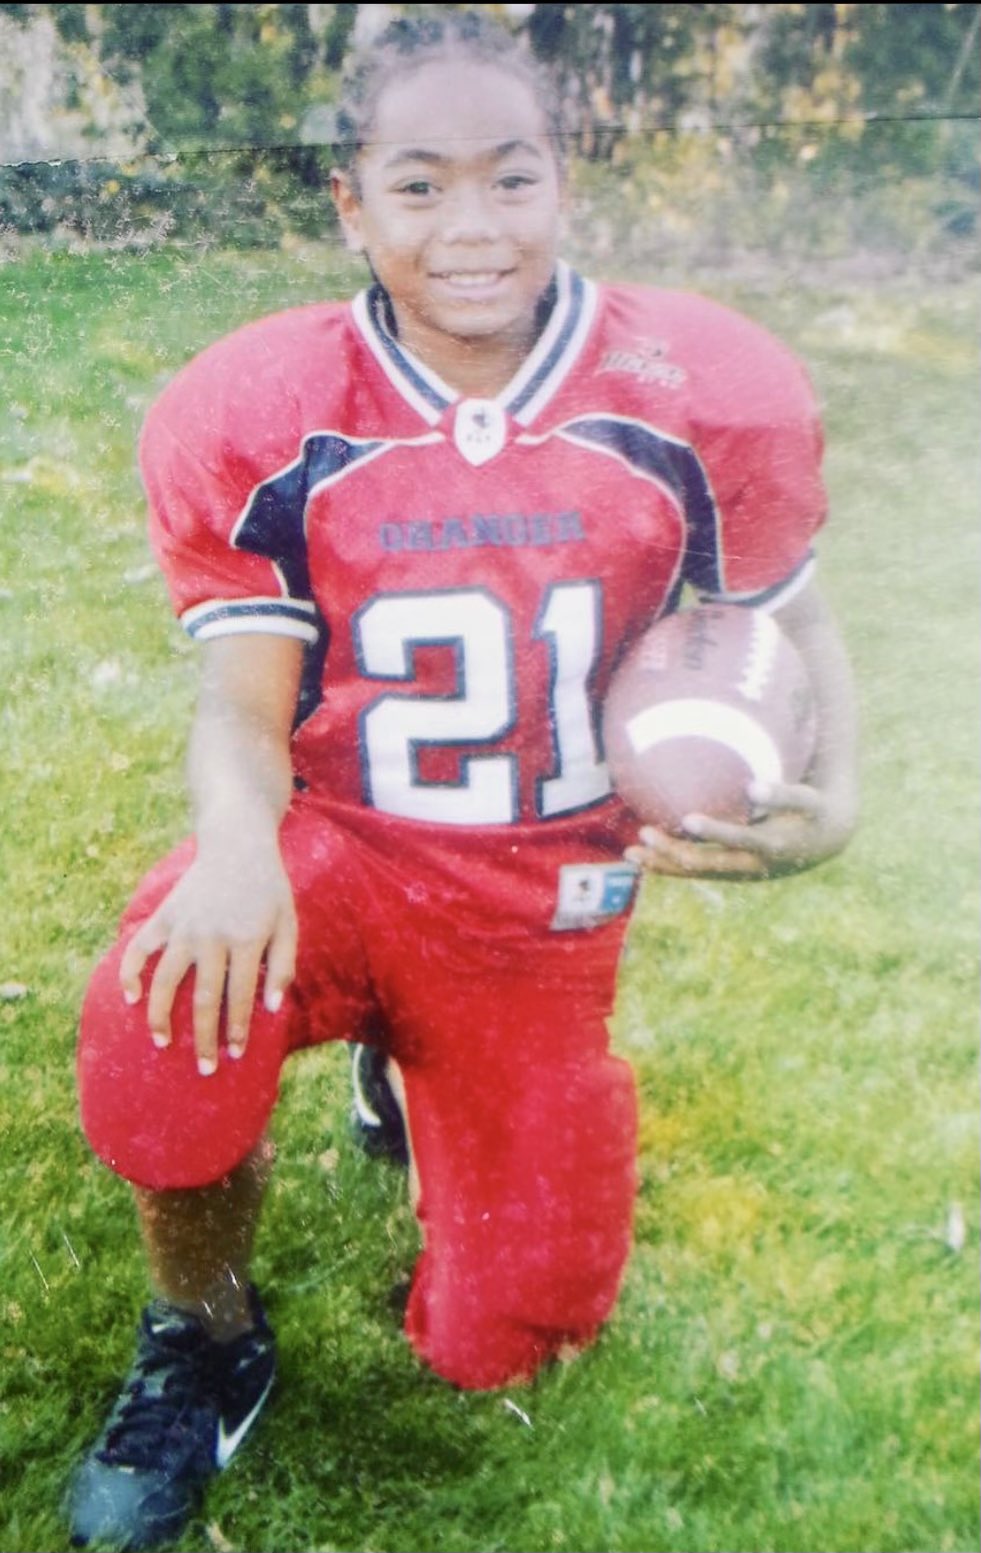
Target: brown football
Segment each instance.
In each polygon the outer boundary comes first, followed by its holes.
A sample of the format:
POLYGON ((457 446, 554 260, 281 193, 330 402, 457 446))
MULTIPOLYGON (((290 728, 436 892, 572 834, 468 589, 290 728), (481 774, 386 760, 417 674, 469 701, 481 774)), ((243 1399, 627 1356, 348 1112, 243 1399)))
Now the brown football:
POLYGON ((728 604, 707 604, 679 611, 656 622, 632 648, 614 673, 604 706, 603 733, 606 756, 615 788, 641 820, 680 834, 684 817, 696 813, 745 824, 758 813, 747 793, 750 783, 796 782, 804 776, 814 753, 816 734, 814 699, 807 672, 799 653, 771 615, 758 608, 728 604))

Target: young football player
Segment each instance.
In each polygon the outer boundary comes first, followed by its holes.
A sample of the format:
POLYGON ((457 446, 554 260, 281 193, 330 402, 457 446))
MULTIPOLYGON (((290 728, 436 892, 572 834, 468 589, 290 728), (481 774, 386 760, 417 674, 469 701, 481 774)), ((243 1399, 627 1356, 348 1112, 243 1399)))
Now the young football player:
POLYGON ((693 295, 585 281, 557 256, 564 192, 559 122, 547 82, 509 37, 472 14, 448 12, 392 25, 347 78, 333 195, 348 246, 364 255, 372 279, 353 302, 305 306, 250 324, 202 353, 151 408, 140 447, 154 545, 184 627, 202 646, 202 684, 188 758, 195 838, 151 871, 86 998, 79 1057, 82 1116, 93 1149, 134 1187, 152 1282, 133 1371, 72 1488, 72 1538, 139 1548, 176 1537, 209 1475, 226 1463, 262 1407, 274 1376, 273 1338, 249 1274, 250 1249, 272 1155, 265 1136, 284 1059, 314 1042, 358 1040, 396 1064, 416 1175, 423 1242, 404 1321, 409 1343, 438 1374, 462 1388, 492 1388, 532 1376, 548 1358, 590 1344, 613 1308, 630 1244, 636 1109, 629 1067, 609 1053, 607 1028, 620 950, 640 870, 736 880, 811 867, 846 844, 855 816, 853 711, 845 653, 813 581, 812 541, 824 517, 818 416, 804 372, 782 346, 749 320, 693 295), (758 794, 769 815, 748 828, 694 818, 684 839, 637 828, 609 786, 596 716, 615 662, 655 618, 676 608, 684 591, 772 609, 810 666, 822 731, 807 783, 758 794))

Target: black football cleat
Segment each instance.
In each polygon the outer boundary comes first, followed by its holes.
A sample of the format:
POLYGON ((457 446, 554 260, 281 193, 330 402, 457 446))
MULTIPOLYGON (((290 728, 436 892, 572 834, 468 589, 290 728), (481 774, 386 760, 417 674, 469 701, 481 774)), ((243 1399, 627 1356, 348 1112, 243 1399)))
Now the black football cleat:
POLYGON ((251 1294, 255 1323, 252 1329, 225 1344, 214 1341, 197 1318, 159 1299, 143 1311, 136 1358, 102 1432, 74 1479, 69 1496, 70 1534, 74 1548, 96 1544, 126 1553, 173 1542, 198 1506, 207 1479, 226 1466, 260 1413, 272 1386, 275 1369, 275 1342, 254 1289, 251 1294))
POLYGON ((401 1111, 392 1088, 386 1076, 387 1057, 375 1048, 364 1044, 354 1044, 352 1048, 352 1102, 351 1117, 352 1133, 359 1147, 371 1158, 386 1158, 401 1166, 408 1165, 408 1150, 405 1126, 401 1111))

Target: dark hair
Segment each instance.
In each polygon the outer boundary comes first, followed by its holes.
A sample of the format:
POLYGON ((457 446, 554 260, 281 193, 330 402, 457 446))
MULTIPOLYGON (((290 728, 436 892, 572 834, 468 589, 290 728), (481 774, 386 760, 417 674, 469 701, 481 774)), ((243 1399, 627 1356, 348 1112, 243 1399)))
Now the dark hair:
POLYGON ((476 11, 448 11, 441 7, 438 12, 396 19, 352 57, 344 76, 335 122, 334 165, 352 177, 357 154, 369 140, 378 101, 389 82, 435 61, 462 60, 495 66, 525 82, 541 106, 557 162, 563 164, 563 131, 560 101, 552 79, 510 31, 476 11))

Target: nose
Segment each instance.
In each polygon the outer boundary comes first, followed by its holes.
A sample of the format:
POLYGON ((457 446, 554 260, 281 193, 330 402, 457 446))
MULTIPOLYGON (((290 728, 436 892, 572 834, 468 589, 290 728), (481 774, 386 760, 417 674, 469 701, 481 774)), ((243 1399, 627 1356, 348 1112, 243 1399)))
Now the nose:
POLYGON ((453 187, 444 203, 442 212, 443 218, 441 235, 444 241, 462 243, 486 242, 495 238, 500 230, 499 214, 495 207, 491 191, 469 181, 453 187))

